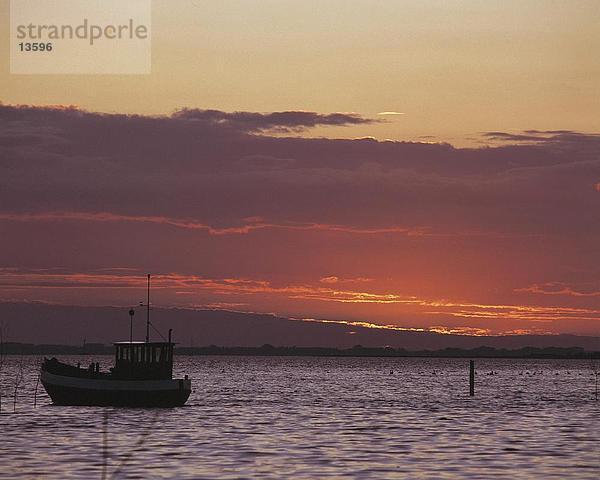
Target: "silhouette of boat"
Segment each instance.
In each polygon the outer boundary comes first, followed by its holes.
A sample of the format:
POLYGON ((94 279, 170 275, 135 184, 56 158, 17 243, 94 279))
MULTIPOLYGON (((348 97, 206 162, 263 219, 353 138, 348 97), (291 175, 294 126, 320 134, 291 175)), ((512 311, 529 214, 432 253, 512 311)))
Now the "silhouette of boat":
POLYGON ((55 405, 86 405, 109 406, 166 407, 181 406, 186 402, 191 392, 191 382, 186 375, 184 379, 172 379, 173 349, 174 344, 170 342, 119 342, 114 344, 116 348, 115 366, 108 372, 101 372, 98 363, 93 363, 86 369, 60 362, 55 358, 43 360, 40 380, 55 405))
MULTIPOLYGON (((148 275, 148 298, 146 342, 132 341, 132 326, 130 330, 130 342, 115 342, 115 365, 107 372, 101 372, 98 363, 91 363, 88 368, 81 368, 79 364, 75 366, 61 362, 55 358, 49 359, 45 358, 41 368, 40 380, 55 405, 63 405, 155 407, 171 407, 184 405, 191 392, 191 381, 186 374, 184 379, 172 379, 174 344, 171 340, 171 329, 167 342, 149 342, 149 297, 150 275, 148 275)), ((135 311, 130 310, 131 322, 135 311)))

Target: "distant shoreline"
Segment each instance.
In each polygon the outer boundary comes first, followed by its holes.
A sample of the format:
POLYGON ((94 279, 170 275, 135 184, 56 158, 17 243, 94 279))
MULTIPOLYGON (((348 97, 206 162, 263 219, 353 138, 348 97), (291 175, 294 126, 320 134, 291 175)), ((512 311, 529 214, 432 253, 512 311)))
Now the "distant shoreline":
MULTIPOLYGON (((407 350, 402 348, 380 347, 363 347, 358 345, 351 348, 344 349, 321 347, 277 347, 270 345, 265 345, 258 347, 221 347, 212 345, 204 347, 176 347, 175 351, 178 356, 271 356, 368 357, 385 357, 458 358, 504 358, 527 359, 600 359, 600 351, 588 351, 578 347, 548 347, 544 348, 528 347, 517 349, 498 349, 490 347, 481 347, 470 349, 449 348, 434 350, 407 350)), ((86 344, 85 346, 13 343, 4 343, 2 347, 4 354, 15 355, 112 355, 114 351, 112 345, 95 344, 86 344)))

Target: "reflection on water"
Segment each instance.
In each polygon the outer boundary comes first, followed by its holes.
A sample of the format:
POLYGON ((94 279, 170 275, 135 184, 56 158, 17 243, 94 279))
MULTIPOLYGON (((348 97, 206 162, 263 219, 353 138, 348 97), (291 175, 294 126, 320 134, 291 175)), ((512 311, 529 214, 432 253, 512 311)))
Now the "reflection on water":
MULTIPOLYGON (((285 357, 178 357, 175 375, 186 373, 193 379, 193 392, 186 407, 171 409, 137 409, 52 406, 40 383, 36 409, 32 408, 40 358, 23 356, 24 378, 13 415, 12 394, 20 357, 9 357, 3 371, 0 455, 2 478, 101 478, 103 463, 102 446, 104 413, 108 411, 108 478, 120 468, 115 478, 284 478, 311 479, 327 477, 384 478, 491 478, 600 478, 600 401, 594 401, 594 375, 588 361, 528 360, 477 360, 476 397, 468 396, 468 359, 396 359, 285 357)), ((111 364, 111 357, 62 357, 69 362, 86 364, 98 360, 104 368, 111 364)))

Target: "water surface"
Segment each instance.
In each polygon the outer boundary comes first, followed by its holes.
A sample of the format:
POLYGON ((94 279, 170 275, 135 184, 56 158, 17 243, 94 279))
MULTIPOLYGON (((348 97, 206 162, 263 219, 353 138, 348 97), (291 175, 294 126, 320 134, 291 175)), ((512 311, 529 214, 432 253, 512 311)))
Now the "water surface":
MULTIPOLYGON (((590 361, 528 360, 477 360, 476 397, 468 396, 468 360, 456 359, 279 357, 177 357, 176 376, 186 373, 193 379, 193 392, 185 407, 170 409, 142 409, 52 406, 40 383, 33 408, 40 357, 7 357, 2 374, 2 414, 0 418, 0 478, 102 478, 103 467, 107 478, 290 478, 301 479, 332 478, 569 478, 596 479, 600 477, 600 401, 594 400, 595 378, 590 361), (19 386, 15 414, 13 410, 14 379, 22 366, 24 382, 19 386), (108 432, 106 462, 103 455, 103 431, 108 432)), ((85 365, 97 360, 105 368, 113 363, 111 357, 60 357, 64 360, 85 365)))

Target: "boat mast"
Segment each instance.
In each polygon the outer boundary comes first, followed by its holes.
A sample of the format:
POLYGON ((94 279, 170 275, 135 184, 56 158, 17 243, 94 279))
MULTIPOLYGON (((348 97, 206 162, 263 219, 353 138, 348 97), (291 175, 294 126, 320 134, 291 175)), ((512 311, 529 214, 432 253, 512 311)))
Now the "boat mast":
POLYGON ((149 320, 150 312, 150 279, 151 275, 147 273, 147 314, 146 335, 146 343, 150 342, 149 341, 149 336, 150 318, 149 320))

